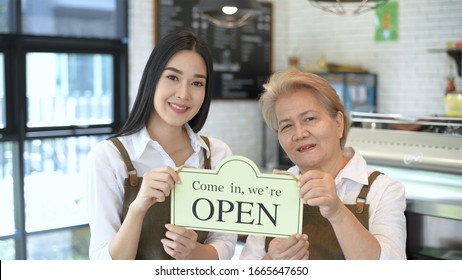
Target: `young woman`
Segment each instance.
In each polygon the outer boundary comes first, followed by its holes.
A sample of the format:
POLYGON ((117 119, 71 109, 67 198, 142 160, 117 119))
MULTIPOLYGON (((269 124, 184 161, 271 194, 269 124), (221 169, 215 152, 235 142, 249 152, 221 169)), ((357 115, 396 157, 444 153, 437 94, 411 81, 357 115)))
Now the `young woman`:
POLYGON ((197 134, 205 123, 211 102, 213 66, 211 54, 205 42, 191 32, 179 31, 168 35, 160 40, 152 52, 144 71, 137 96, 130 114, 122 129, 113 138, 100 142, 89 154, 86 181, 88 187, 89 209, 91 237, 90 244, 90 259, 229 259, 233 256, 237 237, 233 234, 228 234, 194 231, 183 227, 170 224, 170 192, 180 178, 173 168, 184 165, 201 168, 212 168, 224 158, 231 155, 231 150, 224 142, 213 138, 203 138, 197 134))
POLYGON ((241 254, 241 259, 405 259, 406 227, 404 212, 406 206, 404 185, 370 168, 363 157, 351 147, 345 147, 349 124, 347 114, 336 92, 325 79, 313 74, 293 70, 273 74, 268 83, 264 85, 265 90, 260 99, 263 116, 267 124, 278 136, 279 143, 290 159, 295 165, 287 171, 299 178, 300 195, 305 202, 303 216, 303 233, 309 242, 309 253, 307 246, 302 246, 303 239, 298 235, 284 239, 279 238, 273 239, 257 236, 249 236, 241 254))

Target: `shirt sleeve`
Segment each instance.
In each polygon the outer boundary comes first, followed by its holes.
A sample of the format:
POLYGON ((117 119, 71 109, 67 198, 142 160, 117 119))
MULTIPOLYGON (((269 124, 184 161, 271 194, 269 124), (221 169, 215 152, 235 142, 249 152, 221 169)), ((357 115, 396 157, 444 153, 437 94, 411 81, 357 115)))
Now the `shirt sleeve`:
POLYGON ((246 239, 246 243, 242 249, 239 259, 242 260, 260 260, 264 257, 266 253, 265 246, 265 241, 266 237, 264 236, 249 235, 246 239))
POLYGON ((89 249, 89 259, 111 259, 109 252, 109 245, 119 229, 121 225, 120 215, 122 210, 123 200, 123 188, 122 184, 123 180, 124 165, 122 160, 111 143, 108 141, 102 141, 96 145, 88 155, 84 179, 87 187, 87 198, 90 230, 91 234, 89 249))
POLYGON ((237 234, 222 233, 216 232, 210 232, 207 238, 203 244, 209 244, 213 246, 216 250, 218 254, 219 260, 230 260, 234 254, 237 241, 237 234))
POLYGON ((372 197, 371 208, 369 223, 369 230, 377 239, 381 247, 381 251, 380 260, 388 260, 397 259, 402 260, 406 259, 406 254, 405 250, 406 242, 406 219, 404 214, 406 207, 405 188, 400 182, 394 181, 384 175, 380 175, 374 183, 381 187, 377 189, 377 193, 372 197))

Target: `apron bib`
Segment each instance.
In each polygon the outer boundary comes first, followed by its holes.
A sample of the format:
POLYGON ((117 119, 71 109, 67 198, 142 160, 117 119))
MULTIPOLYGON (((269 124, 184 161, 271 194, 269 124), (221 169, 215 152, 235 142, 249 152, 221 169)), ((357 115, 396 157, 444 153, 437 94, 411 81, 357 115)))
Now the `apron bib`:
MULTIPOLYGON (((162 260, 172 260, 173 258, 164 251, 163 246, 160 240, 164 238, 167 230, 164 225, 170 223, 170 212, 171 200, 169 195, 164 202, 154 204, 147 212, 143 221, 136 259, 141 260, 151 260, 155 259, 162 260)), ((129 206, 135 199, 140 189, 143 177, 137 177, 137 173, 126 150, 121 142, 116 138, 110 138, 120 152, 128 171, 128 177, 124 181, 124 197, 121 220, 123 222, 127 214, 129 206)), ((198 235, 197 242, 203 243, 208 236, 208 232, 204 231, 195 231, 198 235)), ((206 149, 203 149, 204 157, 204 168, 211 169, 210 157, 207 157, 206 149)), ((207 137, 201 136, 209 148, 210 150, 210 145, 207 137)))
MULTIPOLYGON (((320 210, 318 206, 310 206, 305 204, 303 208, 303 225, 302 232, 308 235, 310 244, 309 247, 309 260, 344 260, 345 258, 333 229, 329 221, 321 215, 320 210)), ((356 204, 347 204, 345 205, 355 216, 366 229, 368 229, 369 213, 369 205, 365 204, 366 198, 372 184, 376 177, 382 173, 375 171, 368 177, 368 185, 363 186, 356 200, 356 204)), ((273 238, 268 236, 265 241, 265 250, 268 250, 269 243, 273 238)))

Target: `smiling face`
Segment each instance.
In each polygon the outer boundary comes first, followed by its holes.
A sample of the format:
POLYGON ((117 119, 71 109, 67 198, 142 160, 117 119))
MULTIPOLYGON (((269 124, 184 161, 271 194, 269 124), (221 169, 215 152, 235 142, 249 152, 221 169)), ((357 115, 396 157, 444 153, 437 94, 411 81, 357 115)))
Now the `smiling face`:
POLYGON ((204 101, 206 88, 207 74, 206 66, 202 57, 194 51, 184 50, 177 53, 168 61, 160 78, 157 84, 154 99, 154 108, 153 112, 155 125, 158 127, 162 125, 177 127, 181 127, 195 116, 200 109, 204 101))
POLYGON ((311 169, 317 169, 329 172, 334 173, 343 162, 343 157, 340 142, 344 127, 342 112, 337 112, 336 116, 331 116, 325 108, 318 100, 316 94, 307 88, 298 88, 292 92, 279 96, 275 104, 275 111, 278 123, 278 129, 277 133, 280 144, 290 159, 299 167, 301 172, 304 173, 311 169))

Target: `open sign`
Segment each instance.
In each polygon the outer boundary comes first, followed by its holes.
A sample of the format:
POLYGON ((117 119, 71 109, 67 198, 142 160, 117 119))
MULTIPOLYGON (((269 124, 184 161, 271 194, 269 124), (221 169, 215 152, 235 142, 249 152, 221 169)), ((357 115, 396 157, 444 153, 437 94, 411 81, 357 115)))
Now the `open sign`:
POLYGON ((187 168, 182 168, 179 172, 181 183, 176 185, 172 193, 171 223, 196 230, 229 232, 240 234, 252 234, 276 237, 287 237, 295 233, 301 233, 303 202, 299 195, 299 189, 296 184, 296 179, 292 176, 280 174, 261 174, 258 168, 250 159, 240 156, 233 156, 223 160, 214 170, 187 168))

